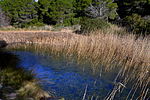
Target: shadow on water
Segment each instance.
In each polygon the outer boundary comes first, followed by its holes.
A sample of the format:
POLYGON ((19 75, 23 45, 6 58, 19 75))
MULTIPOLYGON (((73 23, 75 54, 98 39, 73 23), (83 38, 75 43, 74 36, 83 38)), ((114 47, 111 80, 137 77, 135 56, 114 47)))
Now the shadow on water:
POLYGON ((19 62, 19 60, 17 56, 11 53, 3 51, 4 50, 0 50, 0 86, 1 84, 0 91, 0 98, 4 98, 4 94, 10 92, 15 92, 11 89, 12 90, 8 89, 6 90, 7 85, 6 87, 7 84, 6 83, 7 80, 3 79, 7 77, 4 76, 7 76, 5 75, 9 73, 7 72, 8 73, 5 72, 4 74, 4 70, 6 70, 10 68, 15 69, 13 68, 17 68, 16 67, 19 62))
POLYGON ((18 57, 15 55, 9 52, 6 52, 2 50, 0 50, 0 68, 3 69, 7 67, 15 68, 17 65, 18 63, 19 65, 19 61, 20 61, 18 57))

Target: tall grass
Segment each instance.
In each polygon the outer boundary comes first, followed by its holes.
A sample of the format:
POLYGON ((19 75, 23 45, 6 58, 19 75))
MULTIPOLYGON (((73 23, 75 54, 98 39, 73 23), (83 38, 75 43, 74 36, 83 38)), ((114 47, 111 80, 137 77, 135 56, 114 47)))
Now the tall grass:
MULTIPOLYGON (((54 36, 50 36, 52 37, 46 36, 36 37, 29 41, 27 42, 33 44, 37 43, 39 45, 37 46, 35 45, 31 47, 33 49, 40 52, 41 50, 47 52, 47 53, 62 56, 60 55, 65 55, 68 59, 74 57, 79 64, 84 63, 89 63, 94 73, 98 70, 103 66, 104 71, 108 71, 116 68, 121 70, 116 78, 122 77, 125 78, 120 82, 122 83, 117 83, 116 88, 120 89, 121 84, 125 85, 128 84, 128 81, 132 81, 134 84, 132 87, 131 93, 130 91, 127 98, 129 97, 133 98, 135 93, 133 92, 136 91, 140 86, 141 90, 141 95, 137 98, 144 100, 143 98, 146 98, 148 93, 149 93, 149 88, 148 88, 150 81, 150 39, 148 38, 138 37, 132 34, 121 35, 115 34, 113 34, 117 32, 115 31, 122 32, 117 30, 120 29, 115 27, 114 28, 107 30, 103 31, 99 31, 92 33, 93 35, 83 36, 85 35, 79 35, 71 33, 67 33, 61 34, 54 36)), ((116 92, 116 90, 112 91, 107 97, 106 100, 114 99, 113 98, 116 92)), ((27 48, 26 46, 23 48, 27 48)))

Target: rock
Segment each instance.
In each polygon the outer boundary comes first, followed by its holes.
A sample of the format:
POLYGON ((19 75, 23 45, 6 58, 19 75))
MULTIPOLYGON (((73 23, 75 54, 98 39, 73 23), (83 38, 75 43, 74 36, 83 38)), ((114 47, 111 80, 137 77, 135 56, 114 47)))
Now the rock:
POLYGON ((34 98, 28 98, 25 100, 34 100, 34 98))
POLYGON ((7 45, 6 41, 2 40, 0 40, 0 48, 3 48, 7 46, 7 45))
POLYGON ((18 92, 20 96, 28 97, 32 97, 36 100, 46 100, 48 98, 52 97, 49 93, 45 91, 41 88, 39 86, 36 81, 32 81, 34 82, 25 82, 22 87, 18 90, 18 92))
POLYGON ((7 94, 6 97, 10 100, 15 100, 17 96, 17 94, 15 93, 9 93, 11 94, 7 94))
POLYGON ((0 90, 3 86, 2 83, 1 85, 0 83, 0 90))

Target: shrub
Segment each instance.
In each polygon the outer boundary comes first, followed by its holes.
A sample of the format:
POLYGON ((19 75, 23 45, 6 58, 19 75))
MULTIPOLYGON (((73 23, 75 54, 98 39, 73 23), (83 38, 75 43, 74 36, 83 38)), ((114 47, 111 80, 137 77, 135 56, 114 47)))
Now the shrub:
POLYGON ((67 20, 66 18, 62 24, 62 26, 70 26, 79 24, 80 19, 78 18, 68 18, 67 20))
POLYGON ((150 20, 143 19, 140 15, 136 14, 132 14, 131 16, 128 16, 124 18, 124 20, 129 30, 130 30, 138 34, 142 34, 140 33, 145 34, 149 34, 150 32, 150 20))
POLYGON ((81 27, 81 31, 80 29, 81 33, 85 33, 83 34, 87 33, 86 34, 91 32, 94 31, 101 29, 105 29, 105 28, 109 27, 109 23, 108 23, 105 21, 101 19, 94 19, 86 18, 82 18, 80 23, 81 27))
POLYGON ((33 75, 29 72, 27 72, 24 70, 20 68, 7 68, 5 69, 1 71, 0 70, 0 75, 1 77, 0 78, 2 83, 6 86, 12 86, 16 88, 20 87, 24 81, 31 81, 33 79, 33 75))

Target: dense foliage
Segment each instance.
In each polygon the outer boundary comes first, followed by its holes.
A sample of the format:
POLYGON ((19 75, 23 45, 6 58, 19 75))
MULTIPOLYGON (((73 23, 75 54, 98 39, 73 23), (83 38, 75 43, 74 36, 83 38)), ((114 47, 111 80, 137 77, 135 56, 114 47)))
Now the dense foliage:
POLYGON ((145 34, 143 35, 148 34, 149 31, 150 33, 150 18, 149 20, 147 19, 142 18, 140 15, 136 14, 132 14, 131 16, 126 16, 124 19, 125 22, 127 27, 129 28, 127 29, 131 29, 130 30, 139 34, 145 34))
POLYGON ((56 1, 52 0, 54 1, 46 0, 39 0, 38 5, 39 3, 39 16, 41 21, 47 24, 64 24, 69 25, 73 24, 73 23, 75 19, 75 17, 73 16, 75 16, 73 4, 73 0, 54 0, 56 1))
POLYGON ((128 28, 136 33, 141 34, 141 33, 144 34, 150 34, 150 9, 149 11, 150 7, 150 0, 115 0, 115 1, 118 5, 118 13, 120 17, 123 21, 122 22, 124 25, 128 27, 128 28))
MULTIPOLYGON (((99 20, 103 20, 107 22, 112 21, 116 22, 129 28, 129 30, 139 33, 143 32, 148 34, 150 30, 149 31, 150 9, 150 0, 38 0, 38 2, 35 2, 35 0, 0 0, 0 16, 5 15, 7 15, 7 19, 8 17, 11 25, 18 27, 27 27, 33 25, 41 25, 45 24, 50 25, 55 25, 68 26, 76 24, 79 24, 82 19, 86 17, 87 18, 89 18, 94 21, 93 19, 99 20), (6 13, 1 13, 4 12, 6 13)), ((1 18, 1 22, 6 20, 5 18, 1 18)), ((96 22, 95 27, 97 24, 96 22)))
POLYGON ((11 20, 11 24, 15 26, 22 27, 24 27, 33 23, 37 22, 37 18, 38 18, 37 14, 37 10, 34 8, 36 8, 35 3, 33 0, 2 0, 0 3, 1 6, 11 20))
POLYGON ((107 29, 105 28, 109 27, 109 24, 105 21, 101 19, 97 18, 93 18, 93 19, 85 17, 83 18, 82 18, 80 22, 81 28, 81 33, 89 33, 89 34, 94 31, 101 29, 107 29))

